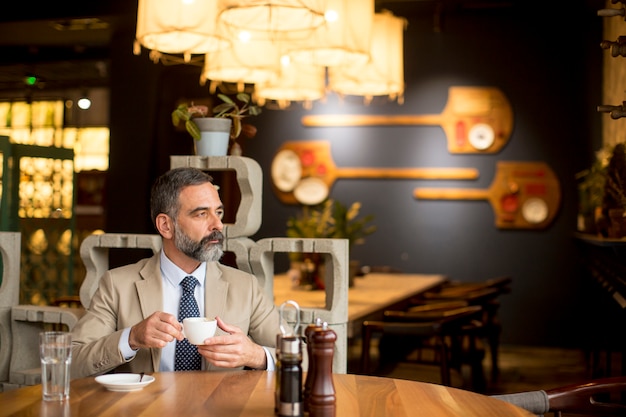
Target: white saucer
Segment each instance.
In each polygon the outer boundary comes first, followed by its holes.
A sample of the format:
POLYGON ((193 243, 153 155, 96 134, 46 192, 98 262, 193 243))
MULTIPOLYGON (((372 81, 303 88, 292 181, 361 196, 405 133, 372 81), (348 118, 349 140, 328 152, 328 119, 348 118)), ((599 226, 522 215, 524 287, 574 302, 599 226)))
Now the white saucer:
POLYGON ((118 373, 116 374, 110 374, 98 376, 94 379, 99 383, 106 387, 109 391, 124 392, 138 391, 151 383, 154 382, 155 378, 149 375, 144 375, 140 383, 140 374, 124 373, 118 373))

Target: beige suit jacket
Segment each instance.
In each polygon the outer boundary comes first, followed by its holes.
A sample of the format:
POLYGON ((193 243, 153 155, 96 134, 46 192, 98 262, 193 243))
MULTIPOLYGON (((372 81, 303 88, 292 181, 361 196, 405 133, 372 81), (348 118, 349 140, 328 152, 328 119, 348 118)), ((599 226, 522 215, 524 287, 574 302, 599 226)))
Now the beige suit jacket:
MULTIPOLYGON (((134 325, 157 311, 162 311, 163 288, 160 270, 160 253, 137 263, 110 270, 104 274, 92 299, 89 309, 72 330, 73 339, 71 377, 76 378, 102 374, 114 370, 114 372, 151 373, 159 370, 161 352, 160 348, 140 349, 132 360, 127 362, 120 353, 118 346, 123 329, 134 325)), ((254 275, 214 262, 208 262, 206 270, 205 299, 205 317, 218 316, 227 323, 238 327, 259 345, 274 348, 279 329, 279 313, 271 298, 266 296, 254 275)), ((205 363, 204 367, 208 370, 220 369, 205 363)), ((222 331, 218 328, 217 335, 222 331)))

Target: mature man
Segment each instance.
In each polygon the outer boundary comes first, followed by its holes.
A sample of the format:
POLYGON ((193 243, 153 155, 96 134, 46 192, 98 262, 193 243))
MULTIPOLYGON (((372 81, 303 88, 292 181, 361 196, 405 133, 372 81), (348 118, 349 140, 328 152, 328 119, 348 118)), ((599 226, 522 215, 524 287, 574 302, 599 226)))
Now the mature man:
POLYGON ((167 172, 156 180, 151 191, 151 218, 162 239, 162 250, 150 258, 106 272, 100 281, 87 312, 73 329, 72 378, 115 372, 147 372, 198 369, 209 370, 229 368, 274 369, 274 350, 280 319, 272 300, 265 296, 254 275, 218 263, 223 254, 223 205, 210 175, 195 168, 177 168, 167 172), (182 332, 182 315, 191 310, 202 316, 217 318, 218 328, 216 335, 198 347, 189 345, 182 332))

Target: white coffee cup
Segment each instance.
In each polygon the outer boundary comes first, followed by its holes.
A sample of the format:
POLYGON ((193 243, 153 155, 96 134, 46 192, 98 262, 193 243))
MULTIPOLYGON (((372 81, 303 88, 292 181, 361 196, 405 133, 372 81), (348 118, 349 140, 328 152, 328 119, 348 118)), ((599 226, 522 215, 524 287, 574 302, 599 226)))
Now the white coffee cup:
POLYGON ((190 344, 199 345, 204 344, 204 340, 214 336, 217 326, 217 320, 204 317, 190 317, 183 320, 184 333, 190 344))

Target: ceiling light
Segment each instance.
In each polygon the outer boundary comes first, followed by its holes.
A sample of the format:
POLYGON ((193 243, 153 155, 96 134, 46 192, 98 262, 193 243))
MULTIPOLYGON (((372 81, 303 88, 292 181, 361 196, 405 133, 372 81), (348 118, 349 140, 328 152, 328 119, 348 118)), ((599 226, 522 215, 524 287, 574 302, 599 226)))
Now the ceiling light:
POLYGON ((302 31, 312 30, 323 25, 326 0, 218 0, 219 18, 228 27, 270 33, 302 31))
POLYGON ((374 0, 327 0, 327 8, 326 15, 328 20, 321 26, 313 31, 305 39, 292 41, 287 46, 287 53, 296 61, 304 64, 331 67, 342 65, 362 64, 369 60, 369 49, 374 13, 374 0))
POLYGON ((190 62, 192 54, 203 54, 221 49, 229 46, 229 42, 216 32, 217 2, 213 0, 139 0, 138 7, 136 37, 134 52, 139 55, 141 45, 150 50, 151 59, 158 61, 163 54, 183 54, 185 61, 190 62))
POLYGON ((201 85, 210 80, 211 92, 219 85, 236 84, 238 92, 251 85, 254 89, 254 96, 259 102, 276 101, 281 108, 291 101, 302 101, 306 108, 311 101, 323 98, 327 92, 333 91, 340 95, 354 95, 366 97, 366 104, 375 96, 387 95, 392 99, 402 102, 404 90, 403 56, 403 36, 406 20, 387 12, 375 14, 375 0, 139 0, 136 49, 140 43, 151 50, 150 57, 156 62, 163 62, 163 54, 183 54, 185 60, 171 63, 198 63, 199 57, 191 58, 192 54, 202 55, 204 60, 200 79, 201 85), (281 67, 281 59, 289 58, 293 65, 281 67))
POLYGON ((366 97, 366 102, 374 96, 388 96, 402 103, 404 90, 403 33, 406 26, 406 19, 394 16, 390 11, 375 14, 372 39, 370 47, 371 60, 364 64, 329 68, 329 88, 342 95, 354 95, 366 97))
POLYGON ((251 38, 250 33, 246 32, 247 36, 238 36, 232 40, 230 48, 208 53, 205 57, 204 68, 200 78, 203 85, 206 80, 211 80, 241 84, 251 84, 264 83, 276 78, 280 71, 280 50, 278 44, 266 39, 251 38))
POLYGON ((310 108, 313 102, 322 99, 325 95, 325 68, 321 67, 288 62, 281 64, 281 71, 277 79, 261 84, 255 85, 255 97, 261 106, 268 102, 274 102, 278 104, 279 108, 285 108, 289 106, 291 102, 302 102, 305 108, 310 108))
POLYGON ((85 93, 78 99, 77 104, 77 105, 80 109, 85 110, 89 109, 91 106, 91 101, 88 97, 86 93, 85 93))

